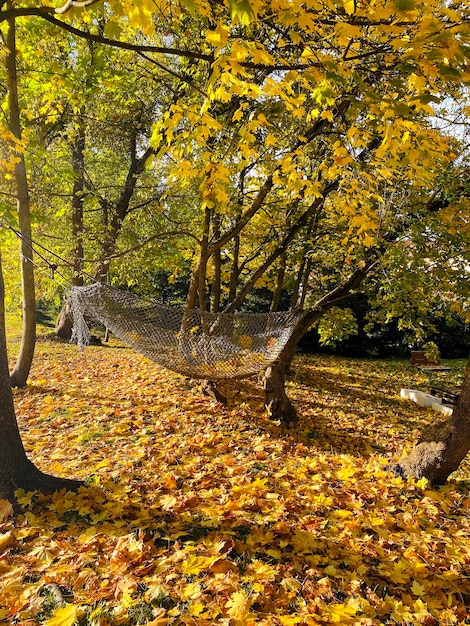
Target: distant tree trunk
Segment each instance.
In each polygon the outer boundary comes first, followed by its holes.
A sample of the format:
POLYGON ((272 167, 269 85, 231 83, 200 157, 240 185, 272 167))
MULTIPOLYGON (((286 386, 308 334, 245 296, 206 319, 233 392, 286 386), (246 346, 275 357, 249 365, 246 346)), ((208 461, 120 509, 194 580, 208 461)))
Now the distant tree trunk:
MULTIPOLYGON (((99 264, 94 276, 96 280, 105 282, 109 274, 109 269, 111 258, 115 251, 124 221, 131 209, 130 204, 140 176, 145 171, 145 167, 149 159, 154 153, 154 148, 149 147, 141 156, 137 158, 137 129, 136 134, 131 140, 131 163, 127 173, 126 179, 117 202, 113 205, 104 198, 100 199, 103 211, 104 239, 101 247, 99 264)), ((84 137, 80 137, 72 152, 72 161, 75 175, 74 190, 72 201, 73 229, 77 236, 75 240, 75 251, 74 276, 78 268, 82 269, 83 249, 83 194, 80 189, 85 170, 84 149, 80 152, 81 146, 80 142, 84 137)), ((60 336, 70 339, 72 328, 70 306, 67 302, 59 315, 56 325, 56 333, 59 334, 58 328, 61 328, 60 336)))
POLYGON ((308 283, 312 266, 312 259, 309 257, 307 260, 304 270, 304 272, 301 283, 300 288, 301 290, 300 295, 300 299, 297 306, 300 308, 304 307, 307 294, 308 290, 308 283))
POLYGON ((284 281, 285 274, 286 270, 286 262, 287 258, 286 251, 284 251, 280 254, 279 261, 279 266, 276 275, 276 281, 271 302, 270 309, 271 312, 275 312, 278 311, 281 298, 284 281))
POLYGON ((453 414, 446 420, 424 430, 411 454, 388 468, 398 474, 415 478, 426 478, 434 485, 444 484, 451 473, 458 469, 460 464, 470 449, 470 358, 466 366, 464 381, 458 402, 454 409, 453 414))
MULTIPOLYGON (((220 312, 221 297, 222 265, 221 252, 219 248, 214 254, 213 259, 213 266, 212 291, 211 295, 212 297, 211 312, 220 312)), ((218 239, 220 236, 220 215, 213 215, 213 230, 214 238, 218 239)))
POLYGON ((299 296, 306 263, 306 258, 307 257, 303 256, 294 281, 293 289, 291 297, 290 306, 290 310, 295 310, 298 306, 299 296))
MULTIPOLYGON (((19 228, 21 235, 21 267, 22 289, 22 338, 18 358, 11 375, 11 385, 18 387, 22 387, 26 385, 33 359, 36 340, 36 309, 32 241, 30 210, 30 201, 26 167, 24 155, 20 149, 16 151, 15 175, 19 228)), ((17 139, 21 142, 22 134, 18 96, 16 57, 16 40, 15 19, 8 19, 6 63, 10 130, 17 139)), ((9 2, 10 9, 13 3, 9 2)))
POLYGON ((0 258, 0 497, 15 503, 14 491, 21 488, 27 491, 39 490, 46 491, 53 491, 65 488, 71 490, 77 489, 82 483, 78 481, 58 478, 43 473, 27 458, 19 431, 15 413, 8 366, 5 326, 4 293, 4 284, 0 258))
MULTIPOLYGON (((79 126, 77 134, 71 141, 70 146, 74 179, 72 197, 72 241, 74 242, 73 259, 73 266, 72 285, 79 286, 83 286, 83 270, 84 248, 83 242, 84 230, 83 215, 85 184, 85 159, 84 155, 85 147, 85 125, 82 117, 79 122, 79 126)), ((67 301, 62 308, 58 316, 55 329, 55 333, 60 337, 67 339, 71 337, 73 323, 69 301, 67 301)))
MULTIPOLYGON (((186 302, 186 309, 193 309, 198 308, 203 311, 207 310, 206 301, 206 287, 207 265, 209 259, 208 248, 209 234, 211 219, 211 210, 206 207, 204 215, 204 221, 199 256, 195 267, 192 274, 186 302)), ((183 327, 185 327, 185 320, 183 320, 183 327)))
POLYGON ((239 263, 240 241, 240 236, 238 235, 234 237, 233 244, 233 254, 230 273, 229 287, 228 302, 232 302, 236 297, 239 275, 239 263))
POLYGON ((301 251, 301 260, 294 282, 290 305, 291 310, 303 307, 305 300, 306 285, 305 282, 310 272, 311 266, 311 259, 308 253, 310 246, 310 241, 313 231, 317 224, 319 217, 319 213, 317 213, 316 218, 309 226, 308 230, 305 235, 304 245, 301 251))

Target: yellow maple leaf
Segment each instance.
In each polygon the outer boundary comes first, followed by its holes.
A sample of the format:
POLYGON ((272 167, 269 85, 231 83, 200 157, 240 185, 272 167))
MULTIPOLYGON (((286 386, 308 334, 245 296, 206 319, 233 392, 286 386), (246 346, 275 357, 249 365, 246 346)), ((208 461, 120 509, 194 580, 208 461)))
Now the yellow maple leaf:
POLYGON ((240 120, 243 116, 243 111, 240 109, 239 109, 233 114, 232 119, 233 122, 240 120))
POLYGON ((171 510, 177 503, 177 499, 175 496, 168 494, 161 496, 160 500, 160 504, 161 508, 165 511, 171 510))
POLYGON ((197 582, 193 583, 189 583, 182 591, 182 597, 185 601, 187 600, 196 598, 201 595, 201 585, 197 582))
POLYGON ((275 135, 271 134, 266 135, 265 144, 267 147, 276 145, 278 143, 278 139, 275 135))
POLYGON ((228 601, 226 605, 228 614, 233 618, 237 620, 242 620, 246 618, 249 613, 250 607, 250 601, 246 593, 242 590, 233 593, 228 601))
POLYGON ((425 590, 423 586, 419 584, 415 579, 411 587, 411 590, 414 595, 420 596, 424 596, 425 594, 425 590))
POLYGON ((43 621, 44 626, 73 626, 78 617, 78 613, 77 608, 73 605, 69 604, 65 604, 64 606, 57 608, 54 612, 53 616, 44 622, 43 621))
POLYGON ((183 574, 188 575, 195 575, 200 573, 201 571, 206 570, 212 565, 215 560, 214 557, 190 556, 182 563, 182 570, 183 574))
POLYGON ((251 580, 270 580, 275 578, 277 571, 270 565, 261 561, 255 560, 247 570, 248 575, 251 580))
POLYGON ((276 616, 279 622, 284 626, 292 626, 301 622, 304 621, 302 617, 296 616, 291 616, 288 615, 284 616, 276 616))
POLYGON ((191 605, 190 605, 189 609, 189 613, 193 616, 198 617, 204 611, 205 607, 201 602, 198 602, 191 605))
POLYGON ((148 626, 165 626, 173 622, 172 618, 159 617, 145 624, 148 626))
POLYGON ((347 604, 339 603, 333 603, 327 607, 327 611, 329 619, 332 623, 343 624, 350 623, 351 621, 355 621, 355 617, 359 608, 359 604, 358 601, 353 601, 347 604))

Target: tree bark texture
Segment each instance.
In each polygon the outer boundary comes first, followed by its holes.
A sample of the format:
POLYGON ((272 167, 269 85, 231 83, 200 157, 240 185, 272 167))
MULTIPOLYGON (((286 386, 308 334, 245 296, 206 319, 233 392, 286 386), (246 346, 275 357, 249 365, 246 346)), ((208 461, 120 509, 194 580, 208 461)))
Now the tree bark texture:
POLYGON ((448 478, 458 467, 470 449, 470 358, 466 366, 464 381, 458 402, 454 409, 453 414, 446 420, 438 424, 431 426, 423 431, 415 447, 410 454, 389 468, 397 474, 412 477, 416 479, 426 478, 433 484, 437 485, 444 484, 448 478))
MULTIPOLYGON (((22 309, 22 338, 18 358, 11 375, 11 385, 18 387, 22 387, 26 385, 33 359, 36 340, 36 307, 31 225, 30 210, 30 200, 26 166, 23 152, 16 149, 15 177, 19 226, 21 237, 20 251, 21 255, 22 309)), ((16 57, 16 30, 15 19, 11 18, 8 22, 6 63, 10 130, 19 142, 22 138, 22 132, 18 96, 16 57)))

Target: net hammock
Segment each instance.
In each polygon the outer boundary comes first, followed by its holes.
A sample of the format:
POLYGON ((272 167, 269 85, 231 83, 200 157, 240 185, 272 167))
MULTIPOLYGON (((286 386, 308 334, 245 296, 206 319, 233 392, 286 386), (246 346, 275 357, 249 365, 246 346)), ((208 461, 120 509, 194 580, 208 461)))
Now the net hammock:
POLYGON ((251 376, 268 367, 280 354, 290 337, 302 312, 297 311, 257 314, 237 313, 231 314, 213 313, 162 304, 101 283, 85 287, 72 287, 70 299, 73 319, 73 339, 81 349, 91 341, 87 318, 101 323, 115 335, 140 353, 166 368, 192 378, 216 380, 251 376))

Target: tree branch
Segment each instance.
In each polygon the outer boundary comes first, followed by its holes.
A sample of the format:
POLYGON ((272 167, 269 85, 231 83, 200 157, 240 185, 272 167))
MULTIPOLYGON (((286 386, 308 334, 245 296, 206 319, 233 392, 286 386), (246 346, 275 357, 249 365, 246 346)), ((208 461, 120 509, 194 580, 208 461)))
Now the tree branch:
POLYGON ((60 14, 64 14, 73 8, 85 8, 94 4, 102 0, 81 0, 83 1, 75 0, 67 0, 63 6, 55 9, 55 13, 60 14))
MULTIPOLYGON (((212 55, 202 53, 195 51, 148 45, 140 45, 112 39, 99 35, 85 32, 53 16, 59 11, 51 7, 21 7, 0 12, 0 22, 20 17, 34 16, 39 17, 60 28, 76 36, 89 41, 100 44, 138 52, 148 52, 164 54, 194 59, 200 59, 209 62, 213 61, 212 55)), ((93 0, 88 0, 91 5, 93 0)))
MULTIPOLYGON (((216 241, 211 244, 208 250, 208 256, 212 256, 217 249, 219 249, 236 236, 248 223, 261 207, 274 185, 274 174, 282 168, 279 164, 270 175, 266 178, 251 205, 236 224, 216 241)), ((305 132, 303 138, 296 140, 289 151, 292 155, 298 149, 311 141, 333 126, 333 121, 321 119, 315 122, 310 129, 305 132)), ((349 97, 345 97, 336 105, 335 118, 345 114, 350 105, 350 101, 349 97)))

